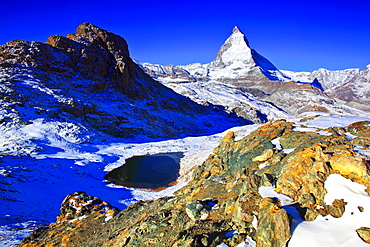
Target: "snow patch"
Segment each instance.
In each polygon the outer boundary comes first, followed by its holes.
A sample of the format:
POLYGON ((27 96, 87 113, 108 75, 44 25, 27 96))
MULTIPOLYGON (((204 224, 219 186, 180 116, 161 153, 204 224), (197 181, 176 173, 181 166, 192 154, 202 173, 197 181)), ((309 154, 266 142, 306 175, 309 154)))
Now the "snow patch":
POLYGON ((272 140, 271 139, 271 143, 277 148, 275 149, 282 150, 282 147, 280 143, 280 137, 276 138, 272 140))
POLYGON ((288 154, 294 151, 295 149, 296 148, 292 148, 288 149, 283 149, 282 151, 287 154, 288 154))
POLYGON ((260 164, 259 164, 258 168, 261 169, 265 167, 266 167, 266 166, 268 163, 268 161, 266 161, 264 162, 260 164))
POLYGON ((361 154, 362 155, 369 157, 370 157, 370 151, 369 149, 365 149, 361 146, 357 145, 354 145, 354 151, 356 151, 356 152, 361 154))
POLYGON ((247 236, 245 240, 236 246, 237 247, 256 247, 257 245, 257 243, 249 236, 247 236))
POLYGON ((295 203, 295 201, 291 198, 290 197, 283 194, 278 193, 275 191, 275 187, 271 186, 260 186, 258 192, 259 190, 259 194, 264 198, 268 197, 273 198, 279 199, 281 201, 281 205, 284 206, 289 205, 293 203, 295 203))
POLYGON ((315 127, 324 129, 332 127, 345 127, 353 123, 361 121, 369 121, 369 118, 365 117, 353 116, 341 115, 325 114, 321 113, 322 115, 315 118, 315 119, 300 123, 303 125, 305 125, 308 127, 315 127))
POLYGON ((252 225, 256 230, 258 226, 258 220, 257 216, 253 215, 252 225))
POLYGON ((362 185, 345 178, 338 174, 330 174, 325 183, 325 188, 327 191, 325 198, 325 202, 330 205, 335 199, 343 199, 347 203, 343 216, 339 218, 335 218, 329 215, 327 216, 319 216, 313 221, 304 221, 297 226, 289 243, 289 247, 310 247, 315 246, 319 247, 334 246, 368 246, 368 244, 362 241, 357 234, 355 230, 363 226, 369 226, 368 221, 370 214, 370 197, 364 190, 366 187, 362 185), (358 205, 364 208, 363 212, 359 212, 358 205), (334 237, 327 237, 329 236, 336 236, 334 237))

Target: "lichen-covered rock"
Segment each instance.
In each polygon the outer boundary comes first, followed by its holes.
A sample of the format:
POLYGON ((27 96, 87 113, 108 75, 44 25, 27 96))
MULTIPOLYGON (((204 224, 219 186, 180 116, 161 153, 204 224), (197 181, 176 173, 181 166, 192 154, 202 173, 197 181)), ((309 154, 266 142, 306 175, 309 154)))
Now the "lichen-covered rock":
POLYGON ((263 162, 267 160, 273 156, 274 152, 274 150, 272 149, 268 149, 266 150, 259 156, 253 158, 252 161, 257 162, 255 161, 259 161, 263 162))
POLYGON ((370 244, 370 228, 368 227, 362 227, 356 230, 356 231, 360 238, 365 242, 370 244))
POLYGON ((340 174, 347 178, 348 178, 356 182, 364 183, 368 183, 369 181, 369 169, 365 159, 361 158, 354 157, 353 153, 353 155, 347 153, 343 154, 339 154, 334 156, 330 158, 330 163, 334 171, 335 172, 340 174))
POLYGON ((317 205, 325 205, 324 198, 326 191, 324 187, 324 183, 329 173, 331 168, 327 165, 326 160, 328 157, 322 152, 322 148, 319 144, 313 147, 305 149, 290 154, 281 161, 283 164, 281 170, 277 176, 276 189, 277 192, 290 196, 304 207, 314 211, 317 205))
POLYGON ((255 237, 257 242, 257 247, 261 247, 270 246, 279 247, 286 246, 287 241, 291 238, 289 220, 287 212, 279 206, 278 201, 271 198, 263 198, 260 203, 260 208, 257 232, 255 237))
POLYGON ((24 239, 20 245, 21 246, 85 246, 85 238, 84 234, 91 234, 99 229, 116 215, 119 211, 119 209, 112 206, 108 203, 96 197, 89 196, 85 192, 81 191, 69 195, 62 201, 61 212, 57 218, 57 221, 47 227, 41 228, 36 231, 30 236, 24 239))
MULTIPOLYGON (((291 217, 282 205, 282 202, 275 198, 262 198, 259 189, 263 186, 275 187, 275 191, 290 196, 303 219, 312 221, 319 215, 331 215, 335 217, 341 217, 345 210, 347 202, 340 198, 333 201, 331 205, 327 205, 324 199, 326 192, 324 185, 329 174, 337 173, 370 188, 368 169, 363 163, 369 162, 369 158, 358 158, 350 139, 343 136, 349 129, 331 129, 327 131, 340 134, 328 136, 319 136, 304 132, 292 134, 294 124, 281 120, 265 125, 254 131, 244 138, 236 142, 234 133, 230 132, 222 139, 219 145, 203 164, 195 169, 192 180, 184 187, 176 192, 174 197, 160 199, 153 201, 141 201, 123 210, 107 222, 102 222, 97 229, 97 223, 92 223, 91 217, 81 219, 79 225, 70 225, 69 221, 56 223, 35 233, 32 240, 27 239, 22 243, 44 243, 46 238, 60 246, 68 240, 71 246, 216 246, 223 243, 229 246, 235 246, 244 241, 255 241, 257 246, 286 246, 291 236, 291 217), (278 138, 282 141, 281 146, 290 145, 296 149, 288 153, 273 144, 278 138), (85 241, 83 243, 73 232, 84 228, 85 241), (92 225, 93 230, 86 230, 88 223, 92 225), (64 232, 53 236, 56 232, 64 232), (68 224, 71 228, 67 231, 68 224), (298 140, 293 138, 299 136, 298 140)), ((367 229, 359 229, 357 234, 366 240, 367 229)))
POLYGON ((349 132, 354 135, 357 136, 361 137, 370 138, 370 121, 361 121, 363 122, 358 122, 351 124, 347 127, 349 132))
POLYGON ((346 203, 343 199, 335 199, 332 204, 333 205, 328 205, 328 206, 324 208, 326 208, 328 213, 334 217, 336 218, 340 218, 343 214, 345 210, 345 206, 347 205, 347 201, 346 203))
POLYGON ((81 191, 69 195, 63 200, 61 210, 60 208, 61 214, 56 218, 58 223, 65 221, 73 221, 82 218, 86 217, 91 214, 98 212, 98 213, 105 214, 106 218, 105 221, 110 220, 113 216, 119 212, 119 209, 112 206, 107 202, 101 200, 101 199, 87 195, 85 192, 81 191))
POLYGON ((205 204, 199 201, 196 201, 187 205, 186 206, 186 212, 190 219, 195 220, 204 220, 208 218, 209 214, 209 212, 206 207, 210 208, 210 205, 205 204))

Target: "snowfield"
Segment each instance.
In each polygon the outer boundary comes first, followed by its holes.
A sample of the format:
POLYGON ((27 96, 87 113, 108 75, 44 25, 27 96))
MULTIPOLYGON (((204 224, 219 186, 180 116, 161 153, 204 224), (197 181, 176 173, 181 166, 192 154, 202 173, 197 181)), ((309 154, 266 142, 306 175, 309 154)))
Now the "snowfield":
POLYGON ((366 186, 356 183, 337 174, 331 174, 327 179, 325 183, 325 188, 328 192, 325 197, 325 203, 330 206, 335 199, 344 199, 344 201, 348 203, 345 208, 345 211, 342 217, 336 218, 330 215, 324 217, 320 215, 313 221, 304 221, 298 224, 289 243, 289 247, 307 247, 316 246, 320 247, 329 246, 354 246, 359 247, 364 246, 369 246, 369 244, 365 243, 357 236, 356 229, 365 226, 369 226, 368 220, 370 216, 370 196, 365 192, 366 186), (359 212, 359 206, 364 208, 363 212, 359 212))

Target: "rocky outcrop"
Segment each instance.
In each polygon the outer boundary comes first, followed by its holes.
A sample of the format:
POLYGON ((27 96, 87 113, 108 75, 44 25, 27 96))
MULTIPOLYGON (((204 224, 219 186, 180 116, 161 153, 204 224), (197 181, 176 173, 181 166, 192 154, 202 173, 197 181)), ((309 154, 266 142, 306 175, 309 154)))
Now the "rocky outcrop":
MULTIPOLYGON (((85 237, 83 232, 97 231, 104 223, 109 221, 109 220, 120 211, 108 203, 96 197, 89 196, 85 192, 81 191, 69 195, 62 201, 61 212, 57 217, 57 221, 49 226, 49 228, 40 228, 27 238, 31 243, 34 239, 38 239, 42 236, 48 236, 44 241, 43 245, 53 246, 55 242, 54 238, 59 240, 58 246, 71 246, 75 245, 76 241, 80 242, 83 246, 85 237), (69 230, 73 229, 73 231, 69 230), (68 232, 68 234, 64 233, 68 232)), ((25 246, 34 246, 31 244, 25 244, 25 246)))
POLYGON ((279 205, 277 200, 270 198, 263 198, 260 203, 260 207, 259 214, 260 216, 256 236, 255 236, 258 247, 271 246, 286 246, 286 244, 289 240, 291 236, 290 231, 288 216, 287 212, 279 205), (270 229, 267 232, 266 229, 270 229))
POLYGON ((362 227, 356 230, 356 231, 361 239, 365 242, 370 244, 370 228, 366 227, 362 227))
POLYGON ((83 23, 77 27, 76 34, 70 34, 65 37, 58 35, 52 35, 47 39, 46 44, 37 42, 15 41, 11 41, 0 47, 0 62, 17 65, 31 67, 50 73, 65 73, 71 76, 77 75, 83 78, 96 81, 101 81, 100 87, 114 86, 115 88, 132 97, 141 95, 137 79, 134 75, 135 71, 140 72, 136 64, 131 60, 126 42, 123 38, 108 31, 99 28, 89 23, 83 23), (108 84, 103 83, 107 80, 111 82, 108 84))
MULTIPOLYGON (((141 201, 120 212, 109 221, 101 224, 99 229, 94 227, 90 230, 84 231, 84 241, 71 233, 95 221, 89 216, 81 220, 78 227, 66 222, 57 222, 22 242, 21 246, 41 246, 46 243, 61 245, 63 238, 68 238, 69 246, 215 246, 224 243, 230 246, 235 246, 242 242, 254 244, 258 246, 286 246, 291 236, 292 219, 295 217, 285 210, 286 202, 272 196, 263 196, 260 191, 262 187, 267 186, 282 194, 290 196, 291 200, 288 206, 295 207, 304 220, 313 220, 319 215, 332 215, 340 218, 345 210, 346 202, 339 197, 329 205, 325 203, 326 190, 324 186, 326 179, 330 174, 339 174, 366 186, 368 194, 370 190, 370 179, 368 167, 361 164, 369 161, 369 157, 359 158, 351 144, 357 139, 370 138, 360 134, 351 141, 344 134, 354 126, 365 125, 358 123, 346 128, 330 128, 325 130, 332 135, 323 135, 313 132, 300 132, 294 129, 293 123, 280 120, 266 124, 237 142, 233 132, 229 132, 221 141, 219 145, 202 165, 195 169, 192 181, 174 194, 176 196, 163 198, 153 201, 141 201), (55 232, 63 232, 56 237, 55 232)), ((366 240, 367 229, 358 229, 358 234, 366 240)))
POLYGON ((117 214, 119 210, 108 203, 96 197, 92 197, 86 194, 86 193, 82 191, 80 192, 76 192, 67 196, 62 202, 61 211, 60 215, 57 218, 57 222, 59 223, 67 221, 72 222, 88 216, 89 215, 98 213, 105 216, 105 221, 110 220, 113 216, 117 214))

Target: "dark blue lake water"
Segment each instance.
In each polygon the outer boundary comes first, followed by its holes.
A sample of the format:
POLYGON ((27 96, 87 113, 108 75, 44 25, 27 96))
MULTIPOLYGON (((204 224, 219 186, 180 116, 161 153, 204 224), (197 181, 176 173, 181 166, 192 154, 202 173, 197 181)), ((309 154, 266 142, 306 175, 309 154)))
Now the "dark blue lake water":
POLYGON ((109 172, 104 178, 116 184, 128 187, 155 189, 167 186, 171 183, 176 181, 179 175, 179 171, 180 167, 179 163, 181 158, 183 157, 183 153, 164 153, 152 155, 137 156, 127 159, 124 165, 109 172))

